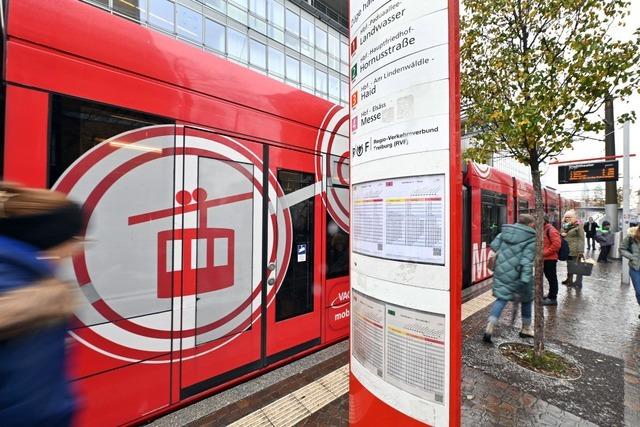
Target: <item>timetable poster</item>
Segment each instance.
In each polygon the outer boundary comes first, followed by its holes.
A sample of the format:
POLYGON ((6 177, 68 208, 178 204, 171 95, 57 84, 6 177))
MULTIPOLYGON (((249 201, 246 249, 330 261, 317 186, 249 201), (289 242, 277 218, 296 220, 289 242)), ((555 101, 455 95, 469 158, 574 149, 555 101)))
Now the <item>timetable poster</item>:
POLYGON ((386 309, 385 345, 386 363, 386 381, 405 391, 437 403, 443 403, 444 396, 445 360, 445 316, 400 307, 387 304, 386 309))
POLYGON ((353 251, 361 254, 401 261, 438 264, 444 265, 444 236, 445 232, 444 209, 445 175, 395 178, 352 185, 353 210, 352 215, 353 251))
POLYGON ((354 357, 364 366, 379 377, 383 377, 384 339, 384 323, 385 307, 384 303, 369 297, 357 291, 353 291, 352 310, 353 327, 352 328, 352 352, 354 357))

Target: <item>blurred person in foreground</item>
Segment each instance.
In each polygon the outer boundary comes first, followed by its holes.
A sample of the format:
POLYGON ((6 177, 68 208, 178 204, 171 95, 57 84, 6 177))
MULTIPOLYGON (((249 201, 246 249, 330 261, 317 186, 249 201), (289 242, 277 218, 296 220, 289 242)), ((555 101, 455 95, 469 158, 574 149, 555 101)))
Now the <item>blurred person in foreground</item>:
POLYGON ((629 275, 635 290, 636 300, 640 306, 640 226, 636 226, 628 229, 628 233, 625 237, 620 247, 620 252, 621 256, 629 260, 629 275))
POLYGON ((71 426, 75 405, 65 367, 65 338, 67 330, 67 319, 74 309, 72 286, 55 279, 56 265, 79 249, 80 242, 76 237, 83 231, 84 223, 81 208, 60 193, 45 190, 25 189, 0 182, 0 425, 4 427, 23 426, 71 426))
POLYGON ((503 224, 501 233, 489 245, 496 255, 493 282, 493 294, 496 299, 492 307, 486 328, 482 340, 491 344, 493 333, 502 312, 509 301, 521 302, 522 328, 519 335, 523 338, 532 338, 534 334, 531 326, 534 276, 533 278, 533 264, 535 256, 536 246, 535 220, 533 216, 523 213, 516 224, 503 224))

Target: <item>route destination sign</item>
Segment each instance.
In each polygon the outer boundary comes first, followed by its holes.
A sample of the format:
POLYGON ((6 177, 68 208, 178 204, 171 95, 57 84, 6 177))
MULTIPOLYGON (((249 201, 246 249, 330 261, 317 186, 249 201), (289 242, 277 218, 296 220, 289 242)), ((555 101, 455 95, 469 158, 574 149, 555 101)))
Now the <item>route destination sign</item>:
POLYGON ((563 166, 559 166, 558 176, 559 184, 583 183, 592 182, 618 181, 618 161, 607 161, 605 162, 601 162, 563 166))

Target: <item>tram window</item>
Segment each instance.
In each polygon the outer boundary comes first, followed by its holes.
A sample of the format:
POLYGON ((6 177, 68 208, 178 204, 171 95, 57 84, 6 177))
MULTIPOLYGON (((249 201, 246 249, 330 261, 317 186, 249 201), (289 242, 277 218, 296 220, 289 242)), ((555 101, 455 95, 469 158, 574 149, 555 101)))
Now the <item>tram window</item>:
POLYGON ((501 228, 501 225, 507 222, 507 197, 503 194, 498 193, 486 190, 482 190, 481 193, 481 236, 482 242, 491 243, 499 233, 501 228))
MULTIPOLYGON (((327 227, 326 246, 327 250, 326 255, 327 271, 325 276, 329 279, 345 276, 349 274, 349 234, 343 230, 331 216, 331 214, 327 213, 327 227)), ((328 160, 327 189, 329 193, 345 207, 348 209, 349 203, 349 179, 348 175, 349 164, 348 160, 342 161, 342 158, 338 156, 330 156, 328 160)), ((341 209, 338 205, 337 209, 341 209)))
POLYGON ((114 107, 77 99, 54 95, 52 99, 52 107, 48 174, 49 186, 53 185, 67 168, 84 153, 101 142, 121 133, 143 127, 160 124, 168 124, 173 122, 166 119, 121 108, 114 107))
MULTIPOLYGON (((293 228, 291 256, 286 274, 276 296, 276 320, 281 321, 313 311, 314 253, 314 198, 312 197, 289 207, 293 228)), ((278 175, 278 180, 286 195, 314 184, 315 178, 313 174, 287 170, 279 170, 278 175)))
POLYGON ((527 214, 530 213, 529 204, 530 203, 526 200, 520 200, 519 203, 518 213, 519 215, 523 214, 527 214))
POLYGON ((144 6, 141 7, 140 3, 145 3, 138 0, 113 0, 113 8, 115 12, 118 12, 137 21, 141 21, 141 8, 144 12, 144 6))

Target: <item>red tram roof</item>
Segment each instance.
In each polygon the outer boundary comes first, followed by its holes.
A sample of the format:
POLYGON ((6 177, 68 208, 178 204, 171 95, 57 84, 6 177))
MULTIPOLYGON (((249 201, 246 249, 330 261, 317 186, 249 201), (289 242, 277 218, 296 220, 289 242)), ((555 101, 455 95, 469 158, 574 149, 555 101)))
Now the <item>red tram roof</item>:
MULTIPOLYGON (((8 22, 9 53, 13 47, 11 42, 36 48, 44 47, 63 54, 68 54, 110 67, 115 67, 125 73, 143 76, 199 94, 203 94, 257 110, 274 114, 286 119, 316 127, 322 122, 325 112, 331 107, 331 103, 227 60, 156 31, 107 13, 97 8, 75 0, 42 1, 38 0, 21 0, 10 3, 8 22)), ((6 79, 19 82, 29 78, 12 66, 6 79)), ((83 76, 68 76, 72 79, 81 79, 83 76)))

